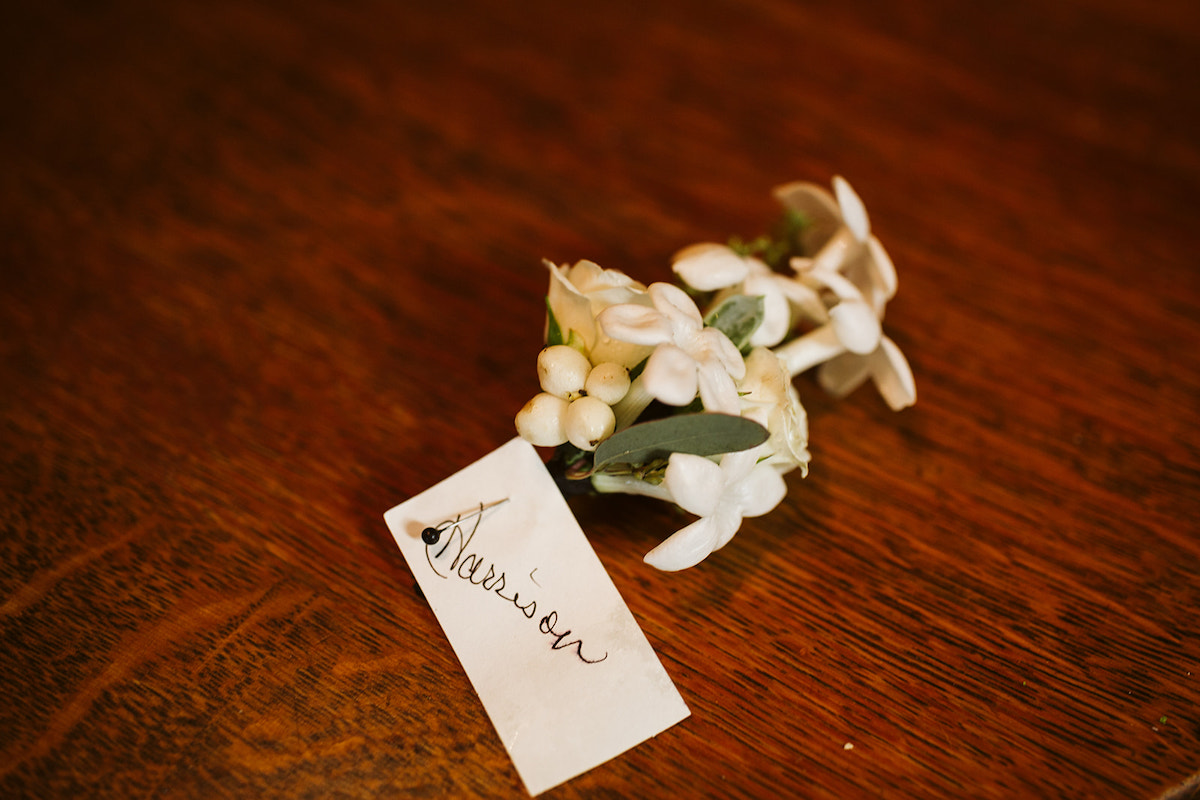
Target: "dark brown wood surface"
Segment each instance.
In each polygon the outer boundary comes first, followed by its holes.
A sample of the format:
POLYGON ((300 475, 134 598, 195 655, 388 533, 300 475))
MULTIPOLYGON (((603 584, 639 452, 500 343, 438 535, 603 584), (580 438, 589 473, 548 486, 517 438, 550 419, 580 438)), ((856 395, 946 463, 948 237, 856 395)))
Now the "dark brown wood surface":
POLYGON ((522 797, 520 780, 382 521, 383 512, 509 440, 514 413, 535 390, 546 275, 539 261, 590 258, 648 281, 670 278, 669 255, 691 242, 759 233, 777 213, 769 189, 788 180, 851 179, 901 274, 886 328, 913 363, 919 404, 894 415, 869 387, 834 402, 807 376, 797 382, 812 421, 813 468, 772 515, 748 521, 730 546, 683 574, 656 573, 640 557, 682 520, 665 505, 634 498, 574 501, 581 525, 693 711, 688 720, 546 797, 1156 797, 1200 770, 1200 269, 1200 6, 1190 0, 700 2, 192 2, 16 0, 0 26, 0 797, 522 797))

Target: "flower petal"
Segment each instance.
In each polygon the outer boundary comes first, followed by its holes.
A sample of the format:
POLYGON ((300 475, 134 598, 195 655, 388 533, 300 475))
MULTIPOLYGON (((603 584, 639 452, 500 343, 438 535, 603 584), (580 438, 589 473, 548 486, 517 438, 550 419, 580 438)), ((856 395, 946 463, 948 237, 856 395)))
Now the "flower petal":
POLYGON ((782 388, 782 382, 779 377, 782 372, 782 366, 778 357, 766 347, 756 347, 750 351, 745 358, 746 373, 738 384, 738 391, 743 403, 758 405, 772 405, 779 401, 779 394, 782 388))
POLYGON ((887 302, 895 295, 897 287, 897 278, 894 266, 886 252, 877 239, 872 237, 862 249, 843 266, 843 274, 858 288, 862 295, 870 304, 879 318, 883 318, 887 302))
POLYGON ((777 472, 784 473, 799 467, 802 475, 807 475, 808 467, 811 455, 807 448, 808 438, 807 415, 793 384, 789 382, 787 386, 788 401, 776 410, 768 429, 772 431, 771 439, 768 444, 774 454, 767 461, 777 472))
POLYGON ((897 411, 916 403, 916 394, 915 381, 909 364, 897 345, 887 337, 883 337, 879 350, 871 356, 872 363, 876 365, 872 372, 873 381, 884 399, 893 410, 897 411))
POLYGON ((548 261, 544 261, 551 275, 548 290, 548 304, 566 340, 571 330, 576 331, 584 340, 589 349, 596 339, 596 324, 589 299, 572 285, 568 277, 568 270, 566 266, 559 267, 548 261))
POLYGON ((725 333, 718 329, 709 327, 703 329, 692 336, 689 345, 685 349, 699 362, 711 361, 719 365, 734 378, 741 379, 745 373, 745 363, 739 351, 725 333))
POLYGON ((859 287, 837 270, 829 268, 822 268, 818 265, 804 274, 804 279, 811 284, 826 289, 840 300, 860 300, 864 299, 859 287))
POLYGON ((697 455, 682 453, 671 453, 663 483, 670 492, 677 505, 689 512, 701 516, 709 516, 714 513, 719 503, 725 482, 725 475, 720 466, 708 459, 697 455))
POLYGON ((695 565, 713 552, 716 542, 720 539, 723 532, 720 526, 723 521, 712 517, 702 517, 669 537, 644 556, 644 561, 655 568, 665 571, 678 571, 695 565))
POLYGON ((842 224, 841 215, 834 197, 828 190, 821 186, 807 182, 794 182, 776 188, 773 193, 778 201, 784 206, 800 213, 809 221, 801 232, 801 244, 803 252, 815 253, 821 248, 842 224))
POLYGON ((818 373, 818 380, 822 387, 835 397, 842 397, 856 389, 869 378, 873 381, 890 408, 897 411, 914 404, 916 400, 915 381, 909 364, 896 344, 884 335, 877 349, 866 356, 847 353, 830 360, 822 365, 818 373))
POLYGON ((892 260, 877 238, 873 237, 868 241, 869 256, 875 268, 874 272, 887 299, 891 299, 896 293, 898 285, 897 274, 892 260))
POLYGON ((737 483, 746 478, 754 468, 759 455, 756 449, 745 450, 726 453, 722 458, 720 466, 725 487, 736 487, 737 483))
POLYGON ((656 309, 669 319, 676 334, 697 330, 703 325, 703 320, 695 303, 689 295, 676 285, 660 282, 651 285, 648 291, 656 309))
POLYGON ((709 360, 700 362, 696 371, 699 395, 706 410, 735 415, 740 413, 740 403, 735 382, 726 369, 718 363, 709 360))
POLYGON ((645 360, 653 351, 652 346, 634 344, 616 340, 606 335, 598 335, 596 343, 589 349, 589 357, 593 364, 598 364, 606 362, 616 362, 629 369, 645 360))
POLYGON ((791 322, 790 307, 787 298, 777 284, 781 282, 793 283, 787 279, 782 277, 777 281, 774 276, 751 276, 744 282, 743 291, 747 296, 762 296, 764 314, 762 322, 749 339, 750 346, 772 346, 782 341, 790 328, 791 322))
POLYGON ((669 405, 680 406, 689 404, 696 396, 698 387, 697 366, 693 358, 675 345, 669 343, 660 345, 651 355, 641 376, 645 389, 658 400, 669 405))
POLYGON ((833 186, 843 220, 858 241, 866 242, 870 234, 869 221, 865 207, 860 198, 847 181, 840 176, 834 176, 833 181, 833 186))
POLYGON ((618 269, 603 269, 594 262, 587 260, 581 260, 571 268, 567 277, 582 293, 589 294, 617 288, 633 291, 642 291, 645 287, 618 269))
POLYGON ((620 304, 604 309, 596 318, 604 333, 614 339, 640 345, 654 345, 670 341, 672 337, 672 327, 670 321, 658 310, 634 304, 620 304))
POLYGON ((879 345, 882 334, 879 320, 874 311, 864 300, 840 302, 829 311, 830 319, 838 339, 850 352, 864 354, 872 353, 879 345))
POLYGON ((723 506, 712 519, 714 531, 717 537, 712 548, 712 553, 724 547, 734 536, 739 530, 743 520, 742 514, 733 506, 723 506))
MULTIPOLYGON (((776 286, 797 309, 799 317, 818 324, 824 324, 828 319, 827 309, 816 291, 812 288, 799 281, 779 275, 776 279, 776 286)), ((798 272, 803 270, 804 266, 796 264, 802 259, 792 259, 793 266, 798 272)))
POLYGON ((830 394, 836 398, 842 398, 854 391, 870 377, 871 365, 869 357, 853 353, 844 353, 829 360, 820 366, 817 376, 819 384, 830 394))
POLYGON ((787 486, 781 474, 776 470, 765 464, 758 464, 747 477, 737 483, 734 488, 736 505, 742 516, 752 517, 763 515, 774 509, 786 496, 787 486))
POLYGON ((727 246, 709 243, 694 245, 679 252, 675 257, 672 268, 689 286, 702 291, 711 291, 735 285, 745 280, 750 271, 748 262, 727 246))
POLYGON ((815 268, 803 276, 805 281, 817 286, 827 288, 840 301, 828 311, 830 322, 839 342, 852 352, 863 354, 870 353, 877 347, 881 333, 879 318, 872 306, 867 303, 858 287, 842 274, 831 269, 815 268))

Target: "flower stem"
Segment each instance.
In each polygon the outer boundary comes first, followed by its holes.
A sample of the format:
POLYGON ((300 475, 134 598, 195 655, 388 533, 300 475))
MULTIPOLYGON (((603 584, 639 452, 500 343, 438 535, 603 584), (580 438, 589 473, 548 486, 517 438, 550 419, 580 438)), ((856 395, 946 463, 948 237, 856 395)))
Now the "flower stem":
POLYGON ((789 374, 793 378, 809 369, 838 355, 845 351, 845 346, 838 338, 832 324, 826 324, 798 338, 775 350, 776 355, 782 359, 789 374))
POLYGON ((619 493, 646 496, 670 502, 675 502, 665 484, 652 484, 632 476, 626 475, 614 475, 599 473, 591 477, 593 488, 600 493, 619 493))
POLYGON ((842 226, 822 247, 818 252, 813 255, 810 270, 826 270, 838 272, 846 265, 852 255, 856 254, 861 244, 847 226, 842 226))

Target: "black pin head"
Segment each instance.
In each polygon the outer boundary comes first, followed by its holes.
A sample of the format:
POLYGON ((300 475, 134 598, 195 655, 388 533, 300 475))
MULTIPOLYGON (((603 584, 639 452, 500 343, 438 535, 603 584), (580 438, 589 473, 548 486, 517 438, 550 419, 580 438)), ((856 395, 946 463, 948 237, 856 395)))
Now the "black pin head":
POLYGON ((438 543, 442 531, 433 527, 426 527, 421 534, 422 541, 427 545, 433 545, 438 543))

